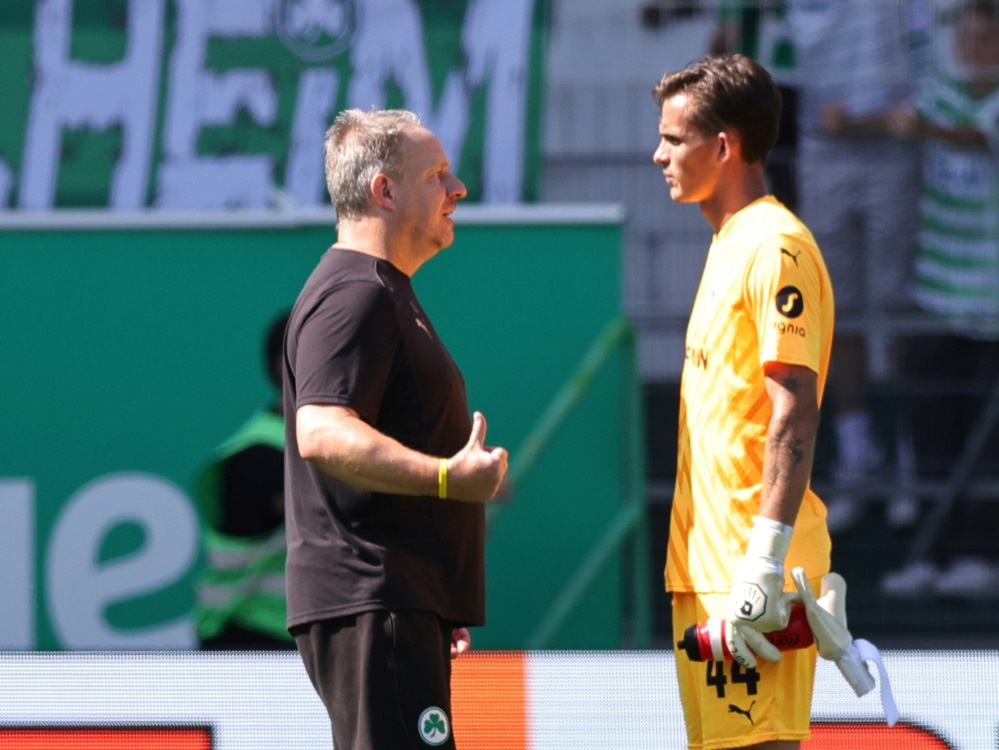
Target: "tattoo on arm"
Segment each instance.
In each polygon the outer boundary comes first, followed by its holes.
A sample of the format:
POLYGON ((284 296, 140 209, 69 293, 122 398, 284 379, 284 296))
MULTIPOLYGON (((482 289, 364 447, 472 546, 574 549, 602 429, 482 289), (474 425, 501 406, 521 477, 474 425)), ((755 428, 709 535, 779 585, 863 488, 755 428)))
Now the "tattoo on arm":
POLYGON ((770 463, 769 472, 765 479, 770 486, 784 485, 788 483, 797 469, 807 459, 806 444, 804 440, 792 434, 781 434, 768 437, 768 449, 773 459, 770 463))
POLYGON ((792 524, 805 491, 811 474, 819 416, 816 392, 816 375, 799 367, 773 367, 767 374, 767 389, 773 408, 767 432, 763 476, 763 503, 772 511, 776 509, 777 516, 786 518, 785 522, 792 524))
MULTIPOLYGON (((768 439, 768 446, 775 456, 779 458, 787 457, 791 460, 789 468, 799 465, 806 457, 806 442, 789 430, 777 435, 771 435, 768 439)), ((778 460, 778 465, 787 462, 778 460)))

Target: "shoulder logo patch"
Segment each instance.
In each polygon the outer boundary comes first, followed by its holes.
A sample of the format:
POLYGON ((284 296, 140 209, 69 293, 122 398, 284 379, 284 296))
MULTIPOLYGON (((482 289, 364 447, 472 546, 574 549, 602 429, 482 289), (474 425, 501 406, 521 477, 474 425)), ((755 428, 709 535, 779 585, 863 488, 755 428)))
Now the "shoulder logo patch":
POLYGON ((778 291, 775 301, 777 311, 784 317, 793 319, 799 317, 802 313, 804 309, 804 301, 801 293, 795 286, 786 286, 778 291))

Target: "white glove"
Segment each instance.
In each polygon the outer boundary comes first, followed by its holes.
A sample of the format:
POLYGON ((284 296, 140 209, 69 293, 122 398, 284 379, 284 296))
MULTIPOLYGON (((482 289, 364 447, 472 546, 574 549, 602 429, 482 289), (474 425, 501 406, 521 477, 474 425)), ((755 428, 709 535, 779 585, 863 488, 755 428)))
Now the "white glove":
POLYGON ((784 629, 788 625, 791 602, 800 598, 796 592, 784 592, 784 563, 791 540, 792 527, 761 516, 756 516, 747 547, 746 555, 737 569, 729 599, 726 616, 729 626, 727 630, 727 645, 735 660, 745 668, 756 668, 757 656, 776 663, 781 657, 780 650, 764 638, 763 634, 784 629))
MULTIPOLYGON (((816 599, 804 570, 800 567, 792 569, 792 577, 806 611, 806 616, 813 634, 819 655, 835 663, 858 697, 864 695, 875 687, 875 680, 866 667, 865 660, 859 652, 857 646, 862 641, 855 641, 848 629, 845 610, 846 582, 839 574, 831 572, 822 577, 820 598, 816 599)), ((869 647, 871 656, 883 671, 880 655, 876 647, 864 641, 869 647)), ((883 702, 886 707, 886 713, 891 716, 884 698, 884 691, 887 675, 883 672, 883 702)), ((887 700, 893 704, 889 685, 887 686, 887 700)))

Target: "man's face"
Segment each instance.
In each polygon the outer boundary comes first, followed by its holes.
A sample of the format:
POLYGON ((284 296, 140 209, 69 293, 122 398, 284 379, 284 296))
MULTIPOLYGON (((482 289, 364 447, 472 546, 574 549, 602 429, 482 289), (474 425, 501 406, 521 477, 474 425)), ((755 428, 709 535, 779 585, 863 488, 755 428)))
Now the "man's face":
POLYGON ((450 170, 450 163, 439 140, 426 128, 414 126, 407 130, 403 147, 404 158, 401 177, 396 184, 397 220, 409 235, 415 247, 433 253, 452 244, 454 237, 454 223, 450 216, 455 209, 458 201, 468 195, 465 186, 450 170))
POLYGON ((720 170, 720 163, 717 158, 719 146, 717 139, 701 133, 689 121, 686 114, 687 95, 680 93, 663 100, 659 128, 660 142, 653 156, 654 162, 662 168, 673 201, 680 203, 699 202, 709 199, 714 193, 720 170))

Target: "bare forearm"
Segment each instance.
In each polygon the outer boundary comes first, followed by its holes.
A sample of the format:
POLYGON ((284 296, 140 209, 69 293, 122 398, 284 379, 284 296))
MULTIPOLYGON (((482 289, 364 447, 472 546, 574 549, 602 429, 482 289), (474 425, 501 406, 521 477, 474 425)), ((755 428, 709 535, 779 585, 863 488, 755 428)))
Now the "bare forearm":
POLYGON ((360 419, 345 417, 334 422, 300 426, 299 435, 299 447, 303 457, 327 474, 364 490, 407 495, 436 495, 438 491, 438 458, 415 451, 369 426, 360 419))
POLYGON ((901 105, 883 113, 862 117, 851 117, 844 107, 834 105, 824 109, 821 115, 823 128, 828 134, 850 137, 893 137, 915 140, 935 140, 947 142, 960 147, 986 150, 989 145, 986 135, 974 127, 954 127, 935 124, 920 116, 914 108, 908 105, 901 105))
POLYGON ((485 418, 479 411, 473 414, 471 431, 463 448, 451 456, 431 456, 409 448, 366 423, 350 408, 339 406, 306 405, 296 411, 296 434, 300 456, 328 474, 363 490, 405 495, 424 495, 471 502, 486 502, 494 497, 508 468, 508 454, 504 448, 484 446, 487 426, 485 418))
POLYGON ((760 515, 793 526, 811 475, 820 416, 817 395, 816 374, 806 368, 793 366, 774 366, 766 376, 766 387, 772 403, 772 414, 768 427, 767 442, 764 454, 763 483, 760 515))
POLYGON ((814 457, 815 433, 811 419, 799 414, 792 413, 774 418, 771 423, 764 455, 764 464, 761 515, 793 526, 811 475, 814 457))

